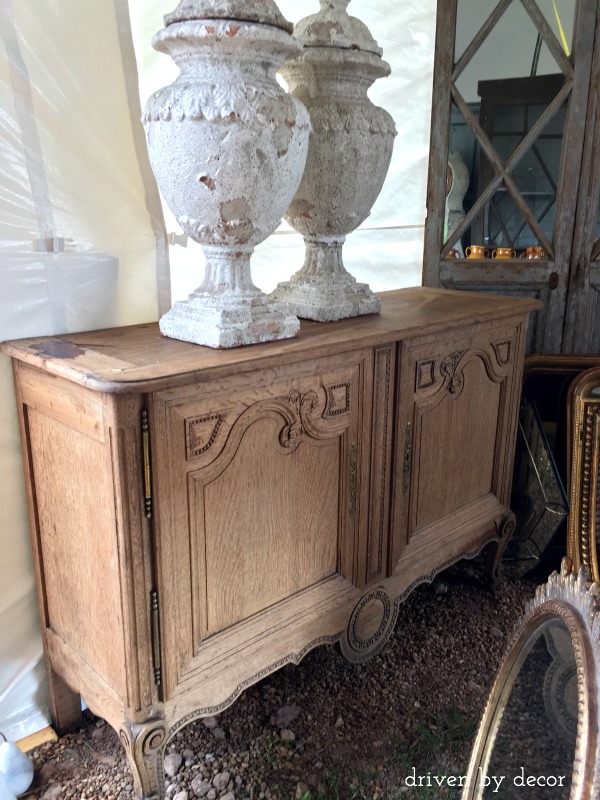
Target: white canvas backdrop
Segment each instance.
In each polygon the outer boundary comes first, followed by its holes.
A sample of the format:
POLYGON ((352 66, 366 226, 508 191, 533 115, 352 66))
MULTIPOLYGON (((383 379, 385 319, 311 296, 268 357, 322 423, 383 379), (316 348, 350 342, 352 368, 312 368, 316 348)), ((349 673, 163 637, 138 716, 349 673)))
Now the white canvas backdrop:
MULTIPOLYGON (((156 318, 169 302, 162 218, 143 149, 135 60, 131 44, 126 0, 99 3, 92 0, 0 0, 0 276, 0 339, 135 323, 156 318)), ((369 219, 347 240, 344 255, 347 268, 376 291, 421 283, 436 0, 353 0, 349 10, 368 24, 392 68, 392 77, 378 81, 369 96, 393 115, 399 132, 388 178, 369 219)), ((14 740, 49 723, 47 697, 41 654, 12 381, 7 357, 0 356, 0 611, 0 730, 14 740)), ((149 39, 162 25, 162 16, 176 5, 175 0, 129 0, 141 99, 172 80, 177 71, 170 59, 152 50, 149 39)), ((258 248, 252 265, 255 282, 268 292, 303 264, 302 239, 285 227, 258 248)), ((173 299, 183 298, 201 282, 203 263, 200 247, 190 241, 188 248, 170 247, 173 299)), ((283 14, 293 22, 318 10, 318 0, 277 0, 283 14)), ((168 231, 180 232, 174 219, 167 213, 168 231)))
MULTIPOLYGON (((168 295, 164 226, 157 190, 151 177, 139 120, 139 102, 130 34, 127 45, 128 14, 126 2, 93 3, 88 0, 27 0, 0 0, 0 340, 81 330, 157 319, 159 295, 168 295)), ((10 360, 0 354, 0 731, 13 740, 47 724, 47 696, 38 624, 17 423, 10 360)))

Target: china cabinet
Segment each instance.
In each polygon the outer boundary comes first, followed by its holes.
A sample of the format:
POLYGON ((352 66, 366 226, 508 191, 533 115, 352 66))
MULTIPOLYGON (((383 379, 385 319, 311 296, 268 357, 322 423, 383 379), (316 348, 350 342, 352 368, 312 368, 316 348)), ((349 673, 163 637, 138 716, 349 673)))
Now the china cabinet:
POLYGON ((415 287, 383 294, 381 314, 325 324, 304 321, 296 339, 222 351, 162 337, 156 324, 4 343, 3 349, 13 358, 42 625, 55 725, 62 731, 78 722, 80 696, 118 731, 129 756, 140 798, 163 797, 162 753, 168 738, 193 718, 217 713, 235 700, 244 688, 320 644, 339 642, 345 657, 359 663, 377 653, 391 633, 399 603, 413 587, 456 560, 483 551, 492 580, 515 520, 508 507, 527 319, 538 301, 415 287))
POLYGON ((600 348, 600 186, 598 76, 600 72, 600 12, 597 0, 553 4, 530 0, 438 0, 423 284, 427 285, 535 297, 542 301, 543 309, 532 317, 526 350, 538 353, 597 353, 600 348), (454 151, 460 152, 471 173, 462 223, 453 229, 444 228, 448 157, 454 151), (515 248, 515 257, 499 260, 488 258, 455 259, 453 251, 476 243, 491 252, 498 247, 515 248), (527 246, 540 246, 543 258, 517 258, 527 246))

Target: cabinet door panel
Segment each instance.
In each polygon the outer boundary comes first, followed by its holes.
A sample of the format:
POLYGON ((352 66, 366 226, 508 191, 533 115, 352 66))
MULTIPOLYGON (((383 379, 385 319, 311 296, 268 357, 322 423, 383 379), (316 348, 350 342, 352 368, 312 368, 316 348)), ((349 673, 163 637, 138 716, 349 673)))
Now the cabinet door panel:
MULTIPOLYGON (((165 672, 163 684, 167 699, 186 678, 204 672, 219 657, 224 685, 227 681, 226 661, 250 641, 269 636, 269 625, 260 622, 279 608, 280 624, 290 613, 289 628, 293 630, 293 616, 300 604, 286 603, 294 594, 313 591, 324 582, 343 579, 341 588, 358 582, 361 450, 363 437, 369 433, 368 420, 363 420, 362 403, 365 364, 370 354, 353 355, 350 365, 347 358, 296 366, 294 378, 287 369, 253 372, 251 381, 237 375, 211 386, 184 387, 157 393, 153 399, 153 459, 159 501, 156 546, 165 672)), ((265 659, 270 655, 266 643, 262 648, 265 659)))
POLYGON ((205 551, 206 569, 206 621, 205 636, 218 632, 335 573, 337 569, 338 509, 340 456, 339 436, 324 442, 308 439, 291 454, 279 446, 278 436, 281 425, 274 419, 260 418, 245 431, 234 459, 216 478, 204 485, 202 475, 190 475, 190 505, 203 520, 204 542, 198 542, 198 557, 205 551), (316 485, 322 489, 317 495, 312 493, 316 485))
POLYGON ((490 378, 482 357, 475 357, 465 363, 462 373, 463 384, 460 392, 442 391, 435 394, 431 402, 416 406, 415 449, 413 460, 414 490, 415 494, 410 524, 411 534, 494 491, 496 483, 494 454, 496 447, 498 412, 504 389, 503 382, 490 378))
MULTIPOLYGON (((493 513, 501 515, 508 502, 510 463, 514 446, 516 396, 519 386, 513 375, 520 373, 520 327, 512 327, 492 330, 473 330, 453 340, 422 340, 404 345, 399 379, 399 410, 397 436, 396 471, 394 477, 394 528, 392 538, 392 569, 401 557, 409 557, 431 546, 431 537, 440 537, 440 530, 445 530, 436 555, 442 564, 455 546, 453 530, 468 537, 470 525, 493 513)), ((474 537, 482 535, 474 530, 474 537)))

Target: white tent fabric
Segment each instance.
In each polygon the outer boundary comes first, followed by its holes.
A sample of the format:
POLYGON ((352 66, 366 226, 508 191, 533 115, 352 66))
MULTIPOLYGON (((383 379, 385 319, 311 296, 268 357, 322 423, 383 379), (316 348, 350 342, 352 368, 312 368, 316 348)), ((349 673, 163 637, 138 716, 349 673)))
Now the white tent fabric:
MULTIPOLYGON (((158 194, 147 161, 139 105, 127 6, 125 2, 94 4, 77 0, 16 2, 0 0, 0 340, 25 336, 60 333, 157 319, 159 295, 168 303, 168 273, 163 219, 158 194)), ((0 729, 13 740, 47 724, 47 701, 30 552, 19 439, 9 358, 0 355, 0 534, 2 545, 0 564, 0 729)))
MULTIPOLYGON (((157 189, 148 166, 140 117, 140 101, 172 80, 177 70, 169 58, 152 50, 149 39, 162 25, 162 16, 176 6, 176 0, 121 0, 98 3, 91 0, 0 0, 0 339, 66 332, 153 320, 169 306, 169 274, 173 299, 183 298, 201 282, 203 258, 198 244, 170 247, 170 275, 166 251, 166 232, 157 189)), ((360 230, 350 236, 343 252, 346 265, 359 280, 368 282, 375 291, 420 283, 421 275, 436 0, 353 0, 349 11, 367 23, 392 67, 392 77, 377 82, 369 96, 393 114, 399 132, 388 179, 371 215, 360 230)), ((0 730, 15 740, 49 723, 16 417, 9 359, 0 355, 0 661, 0 730)), ((255 283, 268 292, 302 265, 303 240, 285 225, 255 253, 252 270, 255 283)), ((277 0, 282 13, 293 22, 319 9, 317 0, 277 0)), ((168 232, 181 233, 171 214, 165 210, 168 232)))

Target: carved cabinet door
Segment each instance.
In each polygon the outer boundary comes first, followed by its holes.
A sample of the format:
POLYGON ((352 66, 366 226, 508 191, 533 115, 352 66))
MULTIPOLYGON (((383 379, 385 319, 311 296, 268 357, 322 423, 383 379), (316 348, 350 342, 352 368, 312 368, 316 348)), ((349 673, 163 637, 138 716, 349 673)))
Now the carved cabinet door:
POLYGON ((182 683, 207 670, 223 682, 223 697, 235 691, 235 659, 256 658, 257 672, 269 666, 261 661, 273 647, 265 639, 271 629, 283 630, 293 646, 294 614, 303 602, 286 603, 287 599, 305 592, 309 608, 311 591, 317 596, 321 586, 350 587, 357 582, 359 493, 363 439, 369 432, 362 411, 363 374, 369 354, 358 354, 239 375, 156 393, 153 397, 152 449, 159 502, 155 540, 160 607, 164 697, 168 700, 182 683), (245 648, 245 642, 263 640, 262 648, 245 648), (228 677, 228 664, 232 664, 232 678, 228 677))
POLYGON ((432 574, 476 545, 480 550, 483 527, 489 527, 491 537, 507 512, 519 390, 518 376, 521 364, 521 328, 507 323, 506 327, 489 329, 474 327, 455 335, 430 337, 403 343, 398 382, 399 412, 396 433, 396 454, 393 484, 393 518, 391 572, 400 562, 418 564, 420 576, 432 574))

